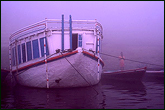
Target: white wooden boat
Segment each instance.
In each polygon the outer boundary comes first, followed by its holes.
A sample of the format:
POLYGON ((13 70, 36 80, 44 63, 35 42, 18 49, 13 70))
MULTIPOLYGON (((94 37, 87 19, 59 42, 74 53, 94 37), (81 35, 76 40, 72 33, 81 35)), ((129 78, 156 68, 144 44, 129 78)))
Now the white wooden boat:
POLYGON ((9 47, 10 71, 14 76, 17 82, 21 85, 33 87, 44 88, 52 88, 75 87, 79 87, 95 85, 99 82, 101 78, 102 68, 104 64, 99 54, 100 51, 101 41, 103 37, 102 32, 102 25, 95 20, 71 20, 71 14, 69 20, 64 20, 64 15, 62 15, 62 20, 51 19, 47 19, 23 28, 13 33, 10 38, 10 43, 9 47))

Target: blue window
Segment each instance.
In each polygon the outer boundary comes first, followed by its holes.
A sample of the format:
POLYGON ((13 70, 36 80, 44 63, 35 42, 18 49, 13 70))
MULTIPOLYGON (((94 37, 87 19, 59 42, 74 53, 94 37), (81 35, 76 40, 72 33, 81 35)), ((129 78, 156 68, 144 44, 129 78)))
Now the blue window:
POLYGON ((44 39, 45 37, 46 45, 46 55, 50 55, 49 54, 47 43, 47 40, 45 36, 44 38, 40 38, 40 41, 41 53, 42 58, 44 55, 44 39))
POLYGON ((18 62, 20 65, 21 61, 21 50, 20 45, 17 46, 18 54, 18 62))
POLYGON ((82 35, 79 35, 79 47, 82 47, 82 35))
POLYGON ((33 49, 33 58, 36 59, 34 58, 39 58, 39 50, 38 39, 32 41, 33 49))
POLYGON ((12 65, 15 66, 16 65, 16 61, 15 58, 16 60, 15 55, 15 48, 16 47, 12 48, 12 65))
POLYGON ((25 47, 25 43, 23 43, 22 46, 22 58, 23 62, 26 62, 26 52, 25 47))
POLYGON ((32 52, 31 45, 31 41, 30 41, 26 43, 27 51, 27 59, 28 61, 32 59, 32 52))

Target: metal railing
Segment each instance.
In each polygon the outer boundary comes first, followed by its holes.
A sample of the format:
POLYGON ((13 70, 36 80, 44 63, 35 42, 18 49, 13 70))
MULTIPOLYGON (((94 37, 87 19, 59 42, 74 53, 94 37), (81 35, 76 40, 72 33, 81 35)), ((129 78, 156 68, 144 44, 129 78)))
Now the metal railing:
MULTIPOLYGON (((58 19, 46 19, 44 20, 43 20, 39 22, 33 24, 20 29, 15 32, 11 35, 9 39, 11 40, 9 41, 12 41, 16 39, 24 37, 26 35, 28 35, 38 31, 46 30, 51 29, 61 29, 62 25, 61 27, 62 20, 58 19)), ((102 33, 102 27, 100 23, 99 23, 95 20, 72 20, 72 25, 73 29, 95 29, 96 27, 96 25, 100 27, 101 31, 101 35, 102 33)), ((65 29, 68 28, 69 30, 69 20, 64 20, 65 28, 65 29)))

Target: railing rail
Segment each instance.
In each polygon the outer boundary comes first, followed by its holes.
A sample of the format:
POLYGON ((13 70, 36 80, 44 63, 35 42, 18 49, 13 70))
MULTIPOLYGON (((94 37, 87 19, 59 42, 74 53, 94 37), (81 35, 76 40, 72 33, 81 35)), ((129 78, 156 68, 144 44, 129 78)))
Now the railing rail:
POLYGON ((26 28, 31 28, 32 27, 40 24, 45 22, 45 20, 43 20, 39 22, 33 24, 20 29, 14 32, 10 37, 10 39, 18 33, 23 31, 24 30, 28 29, 26 28))
MULTIPOLYGON (((44 20, 43 20, 39 22, 33 24, 20 29, 16 31, 10 36, 10 40, 12 41, 23 36, 28 34, 31 33, 36 32, 33 30, 37 29, 40 30, 44 30, 50 28, 49 25, 51 25, 51 23, 53 23, 57 24, 59 28, 60 28, 62 20, 58 19, 46 19, 44 20), (25 35, 20 35, 21 33, 25 35), (26 32, 28 33, 25 33, 26 32)), ((77 27, 81 28, 86 26, 76 26, 79 25, 83 25, 87 24, 85 25, 89 25, 91 24, 94 29, 96 26, 97 25, 101 27, 101 31, 102 29, 102 27, 100 23, 99 23, 95 20, 72 20, 73 27, 75 27, 79 28, 77 27)), ((69 24, 69 20, 64 20, 64 24, 70 25, 69 24)), ((54 27, 54 24, 53 25, 54 27)))

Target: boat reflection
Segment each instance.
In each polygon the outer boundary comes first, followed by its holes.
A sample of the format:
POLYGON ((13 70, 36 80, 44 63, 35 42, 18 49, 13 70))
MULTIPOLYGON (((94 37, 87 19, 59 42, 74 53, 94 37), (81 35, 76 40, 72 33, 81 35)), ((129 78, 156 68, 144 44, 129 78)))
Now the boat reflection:
POLYGON ((156 72, 152 71, 150 72, 146 72, 146 74, 144 76, 142 81, 145 82, 153 82, 157 84, 163 84, 164 86, 164 72, 156 72))
POLYGON ((146 90, 145 86, 141 81, 137 81, 133 82, 132 81, 130 82, 126 81, 122 81, 110 79, 106 74, 106 76, 102 75, 102 79, 103 79, 105 80, 101 80, 102 87, 105 89, 116 90, 117 90, 123 93, 124 94, 128 94, 132 96, 138 95, 139 96, 145 96, 146 94, 146 90))
MULTIPOLYGON (((106 74, 106 76, 102 75, 101 86, 105 97, 104 101, 104 105, 103 108, 108 109, 129 109, 134 106, 147 101, 146 94, 147 96, 147 92, 144 84, 140 81, 132 82, 124 81, 114 80, 110 79, 106 74)), ((137 108, 140 108, 140 106, 137 106, 137 108)))
POLYGON ((97 109, 102 108, 102 106, 101 104, 103 99, 100 87, 99 85, 93 86, 91 86, 95 89, 90 88, 92 87, 74 88, 56 89, 44 89, 30 88, 17 85, 14 90, 14 96, 15 108, 18 109, 27 109, 25 108, 32 109, 73 109, 97 109), (99 94, 97 96, 96 90, 99 94))

